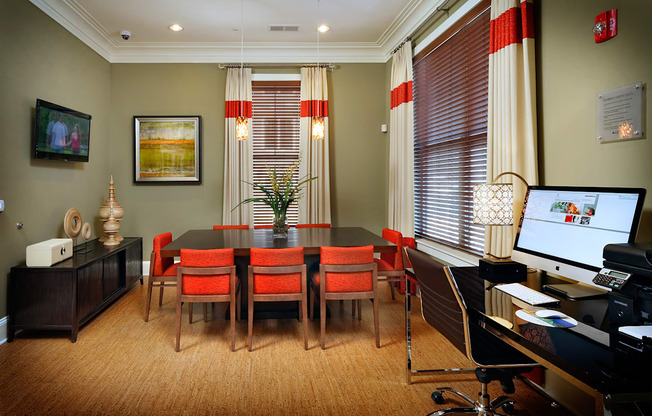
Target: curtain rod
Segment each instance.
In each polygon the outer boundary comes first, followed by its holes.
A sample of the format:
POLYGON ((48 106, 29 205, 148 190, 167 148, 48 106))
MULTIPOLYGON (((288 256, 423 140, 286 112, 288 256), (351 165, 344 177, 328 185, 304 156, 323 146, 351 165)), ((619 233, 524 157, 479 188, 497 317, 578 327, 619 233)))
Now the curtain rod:
POLYGON ((437 13, 442 11, 448 14, 450 8, 445 8, 452 0, 444 0, 427 19, 422 22, 417 28, 413 30, 411 35, 410 35, 397 46, 391 53, 391 55, 395 54, 405 43, 411 40, 413 36, 427 24, 430 22, 432 17, 437 13))
MULTIPOLYGON (((244 64, 244 68, 268 68, 291 67, 315 67, 326 68, 331 70, 336 68, 336 65, 332 64, 278 64, 244 64)), ((219 69, 236 68, 240 68, 242 64, 230 64, 221 63, 217 65, 219 69)))

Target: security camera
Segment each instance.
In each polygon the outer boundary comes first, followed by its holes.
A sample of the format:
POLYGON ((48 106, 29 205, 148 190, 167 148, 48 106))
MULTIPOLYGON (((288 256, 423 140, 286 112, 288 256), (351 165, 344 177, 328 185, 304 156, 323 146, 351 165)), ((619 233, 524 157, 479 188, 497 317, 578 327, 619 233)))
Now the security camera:
POLYGON ((131 36, 131 32, 126 30, 124 30, 120 32, 121 37, 125 40, 129 40, 130 36, 131 36))

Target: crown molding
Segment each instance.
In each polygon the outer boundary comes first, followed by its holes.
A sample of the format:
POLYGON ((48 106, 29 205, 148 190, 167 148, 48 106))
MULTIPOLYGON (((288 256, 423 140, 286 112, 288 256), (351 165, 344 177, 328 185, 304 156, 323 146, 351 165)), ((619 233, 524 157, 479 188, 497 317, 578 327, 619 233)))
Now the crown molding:
MULTIPOLYGON (((225 63, 241 61, 240 43, 227 42, 199 43, 173 43, 131 42, 127 44, 119 42, 96 20, 74 0, 29 0, 37 7, 96 52, 110 63, 225 63)), ((319 60, 316 54, 316 43, 244 43, 244 61, 248 63, 310 63, 319 61, 324 62, 351 63, 386 63, 391 56, 392 50, 408 36, 418 29, 445 0, 412 0, 403 9, 376 42, 362 42, 320 43, 319 60)))

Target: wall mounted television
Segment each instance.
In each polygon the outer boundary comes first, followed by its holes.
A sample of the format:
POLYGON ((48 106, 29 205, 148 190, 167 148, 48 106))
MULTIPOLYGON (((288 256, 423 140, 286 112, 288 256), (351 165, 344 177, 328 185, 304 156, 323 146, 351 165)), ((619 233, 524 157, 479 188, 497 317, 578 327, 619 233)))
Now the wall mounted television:
POLYGON ((527 191, 512 254, 512 259, 523 264, 594 286, 592 280, 603 265, 603 249, 605 245, 613 243, 634 243, 647 190, 640 188, 574 187, 554 186, 530 186, 527 191))
POLYGON ((37 98, 34 135, 33 143, 35 159, 53 159, 82 162, 88 162, 89 158, 90 129, 91 119, 90 115, 55 104, 37 98))

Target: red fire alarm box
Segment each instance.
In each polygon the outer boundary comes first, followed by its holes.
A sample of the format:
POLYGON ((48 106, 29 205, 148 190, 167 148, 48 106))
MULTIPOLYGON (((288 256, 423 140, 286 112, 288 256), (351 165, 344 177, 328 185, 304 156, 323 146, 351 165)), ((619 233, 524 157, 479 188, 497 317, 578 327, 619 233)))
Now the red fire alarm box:
POLYGON ((610 39, 617 35, 617 9, 613 9, 607 11, 600 14, 595 17, 595 25, 593 29, 595 43, 600 43, 610 39))

